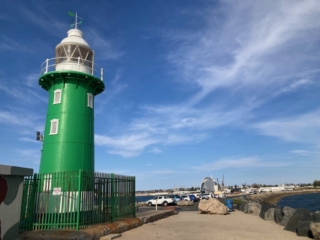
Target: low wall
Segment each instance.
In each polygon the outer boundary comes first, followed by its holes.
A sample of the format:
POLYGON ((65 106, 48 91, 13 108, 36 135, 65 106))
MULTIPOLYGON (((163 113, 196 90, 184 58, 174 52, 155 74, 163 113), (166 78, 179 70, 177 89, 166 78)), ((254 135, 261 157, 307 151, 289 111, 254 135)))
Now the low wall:
POLYGON ((15 239, 18 237, 19 233, 20 214, 23 188, 23 184, 24 176, 31 176, 33 173, 33 169, 24 168, 2 165, 0 165, 0 240, 15 239))

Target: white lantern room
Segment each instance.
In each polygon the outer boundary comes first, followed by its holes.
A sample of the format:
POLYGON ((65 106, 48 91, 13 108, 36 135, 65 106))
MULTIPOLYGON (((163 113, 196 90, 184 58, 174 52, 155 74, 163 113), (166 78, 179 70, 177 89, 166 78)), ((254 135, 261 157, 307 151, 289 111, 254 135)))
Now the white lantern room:
POLYGON ((78 29, 71 29, 67 32, 68 36, 61 41, 61 43, 56 46, 55 53, 55 70, 57 71, 70 70, 93 74, 94 57, 94 53, 86 41, 84 40, 82 31, 78 29))

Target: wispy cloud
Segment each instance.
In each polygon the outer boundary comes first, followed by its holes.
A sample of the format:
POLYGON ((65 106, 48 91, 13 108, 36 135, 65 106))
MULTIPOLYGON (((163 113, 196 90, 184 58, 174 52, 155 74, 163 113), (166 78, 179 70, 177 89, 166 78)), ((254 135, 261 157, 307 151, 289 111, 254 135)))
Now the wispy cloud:
POLYGON ((32 73, 28 74, 28 75, 24 77, 24 76, 20 78, 25 78, 24 85, 25 83, 28 87, 37 88, 39 87, 38 84, 39 77, 39 73, 32 73))
POLYGON ((298 80, 294 82, 280 91, 280 93, 284 92, 288 92, 293 91, 305 85, 308 85, 314 83, 309 79, 302 79, 298 80))
POLYGON ((104 146, 108 147, 109 150, 107 150, 108 153, 113 154, 119 155, 125 157, 131 157, 139 155, 145 148, 157 142, 158 140, 151 137, 147 134, 135 134, 133 135, 128 135, 117 137, 111 137, 99 135, 95 135, 95 144, 99 146, 104 146))
MULTIPOLYGON (((40 95, 35 91, 32 89, 19 86, 15 87, 16 88, 10 87, 8 87, 4 85, 0 85, 0 90, 4 91, 7 95, 11 97, 19 100, 23 103, 27 102, 30 103, 38 102, 39 100, 42 102, 47 102, 47 99, 44 97, 40 95)), ((2 82, 1 80, 0 83, 2 82)))
POLYGON ((63 22, 58 20, 59 18, 51 14, 48 14, 45 10, 43 5, 42 4, 38 4, 32 5, 36 10, 31 11, 29 7, 30 6, 32 6, 31 3, 28 7, 22 6, 24 5, 20 5, 17 9, 20 13, 24 17, 25 21, 29 21, 35 25, 40 27, 49 34, 54 36, 58 36, 61 37, 61 32, 64 32, 67 28, 67 24, 63 22))
MULTIPOLYGON (((320 144, 317 137, 319 133, 318 111, 307 114, 296 113, 287 118, 272 118, 272 114, 259 115, 259 111, 271 101, 280 96, 289 94, 305 88, 310 88, 316 83, 315 78, 318 71, 318 61, 319 51, 307 46, 317 45, 320 37, 320 24, 317 20, 320 13, 320 5, 315 1, 289 3, 285 1, 272 4, 261 2, 244 1, 240 4, 226 1, 217 7, 194 11, 181 11, 181 14, 188 14, 204 23, 195 29, 171 29, 162 31, 162 37, 166 43, 167 51, 166 59, 170 65, 172 72, 181 85, 189 87, 192 94, 187 95, 180 103, 163 105, 145 104, 138 109, 139 116, 127 121, 124 128, 120 129, 117 136, 111 136, 115 139, 121 139, 122 145, 115 141, 109 141, 108 146, 112 148, 111 153, 129 157, 139 155, 149 146, 160 148, 166 145, 177 145, 203 142, 210 138, 215 131, 224 127, 246 130, 250 129, 262 135, 273 136, 288 141, 315 143, 320 144), (129 136, 141 136, 145 136, 138 152, 127 150, 125 142, 130 146, 132 142, 129 136), (302 37, 304 33, 308 34, 308 38, 302 37)), ((108 42, 98 36, 96 44, 108 47, 108 42)), ((116 74, 115 79, 119 79, 121 72, 116 74)), ((98 34, 93 31, 93 36, 98 34)))
POLYGON ((137 156, 150 145, 157 145, 153 149, 161 148, 161 146, 170 145, 195 144, 203 141, 210 137, 206 131, 233 124, 238 127, 241 123, 240 118, 244 119, 244 115, 245 109, 237 110, 233 112, 222 112, 221 110, 216 112, 211 108, 198 109, 181 106, 169 106, 147 107, 145 106, 140 109, 145 113, 143 117, 134 119, 124 128, 119 129, 118 136, 112 136, 96 135, 96 144, 102 146, 106 146, 110 148, 107 152, 112 154, 116 154, 127 157, 137 156))
POLYGON ((124 52, 123 51, 116 48, 110 39, 108 39, 103 36, 97 31, 93 28, 89 28, 85 37, 87 38, 90 43, 90 47, 94 49, 96 49, 94 50, 100 54, 96 54, 97 59, 102 60, 117 60, 121 58, 124 54, 124 52))
POLYGON ((19 140, 22 141, 27 142, 38 143, 40 142, 36 140, 31 138, 25 137, 20 137, 19 140))
POLYGON ((300 142, 304 142, 316 144, 320 146, 319 136, 320 132, 320 122, 319 117, 320 111, 318 110, 306 114, 295 116, 291 116, 286 118, 276 119, 265 121, 258 123, 252 125, 252 127, 260 132, 261 134, 280 138, 287 141, 300 142))
POLYGON ((162 150, 157 147, 155 147, 150 151, 157 154, 162 153, 162 150))
POLYGON ((105 96, 104 98, 99 100, 98 104, 96 106, 96 112, 98 113, 102 113, 104 110, 106 105, 111 101, 118 95, 124 91, 127 87, 128 86, 120 81, 120 80, 122 76, 122 71, 121 69, 117 69, 114 77, 110 82, 111 83, 107 86, 104 94, 105 96))
POLYGON ((24 135, 25 127, 29 127, 30 129, 34 129, 35 131, 39 129, 43 129, 43 125, 41 128, 42 123, 39 123, 39 116, 33 114, 28 112, 26 112, 20 109, 19 113, 16 112, 0 111, 0 123, 2 123, 8 126, 18 126, 23 127, 23 131, 20 133, 24 135))
POLYGON ((283 162, 277 162, 265 161, 262 159, 258 157, 246 157, 242 158, 226 158, 215 161, 210 162, 212 163, 203 164, 198 166, 194 166, 191 168, 197 171, 205 171, 203 172, 212 171, 217 171, 223 169, 231 169, 252 168, 261 168, 274 167, 278 167, 290 165, 290 163, 282 161, 283 162))
POLYGON ((295 87, 291 78, 313 76, 317 67, 315 57, 309 57, 319 54, 306 48, 302 51, 294 51, 306 42, 315 44, 318 40, 318 34, 310 34, 311 31, 319 29, 319 23, 314 24, 320 9, 316 1, 302 2, 296 2, 292 4, 281 2, 277 4, 269 4, 261 2, 253 4, 249 1, 243 1, 241 5, 224 2, 227 6, 211 10, 211 14, 206 14, 206 27, 198 29, 198 34, 186 35, 183 31, 179 37, 179 31, 166 35, 173 43, 177 50, 171 52, 168 56, 168 61, 177 67, 179 78, 196 83, 201 90, 192 98, 191 104, 196 104, 215 90, 223 88, 242 93, 258 96, 265 95, 266 91, 271 93, 279 87, 289 90, 290 86, 295 87), (301 37, 301 32, 308 32, 308 40, 301 37), (226 20, 222 23, 215 20, 221 15, 226 20))
POLYGON ((24 45, 17 41, 5 36, 2 36, 2 40, 0 44, 0 52, 8 51, 23 52, 31 52, 30 47, 28 47, 25 45, 24 45))
POLYGON ((17 153, 21 156, 20 157, 19 161, 26 161, 31 162, 38 165, 40 162, 40 154, 41 156, 40 148, 38 149, 16 149, 17 153))

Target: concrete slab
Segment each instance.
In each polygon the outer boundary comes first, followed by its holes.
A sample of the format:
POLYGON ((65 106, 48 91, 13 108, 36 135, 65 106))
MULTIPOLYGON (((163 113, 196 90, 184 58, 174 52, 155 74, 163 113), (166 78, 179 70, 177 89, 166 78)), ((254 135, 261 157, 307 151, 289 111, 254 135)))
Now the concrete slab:
POLYGON ((165 218, 174 215, 178 213, 172 210, 157 210, 159 211, 151 210, 153 211, 148 211, 144 212, 136 213, 136 217, 140 219, 143 225, 144 224, 149 222, 153 222, 159 219, 165 218))
POLYGON ((100 240, 112 240, 118 238, 122 236, 122 234, 108 234, 110 235, 105 235, 107 236, 100 237, 100 240))

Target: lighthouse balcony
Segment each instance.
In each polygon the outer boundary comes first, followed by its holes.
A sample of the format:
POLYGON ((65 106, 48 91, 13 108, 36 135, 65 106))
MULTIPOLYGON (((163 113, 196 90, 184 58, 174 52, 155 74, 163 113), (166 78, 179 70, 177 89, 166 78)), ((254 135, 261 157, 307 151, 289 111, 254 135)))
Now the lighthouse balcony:
POLYGON ((66 57, 58 57, 56 58, 46 59, 46 60, 41 66, 41 75, 45 74, 49 72, 58 71, 60 72, 65 71, 72 71, 81 72, 85 73, 90 74, 102 80, 103 82, 103 68, 93 62, 86 60, 80 58, 80 57, 76 58, 66 57))

